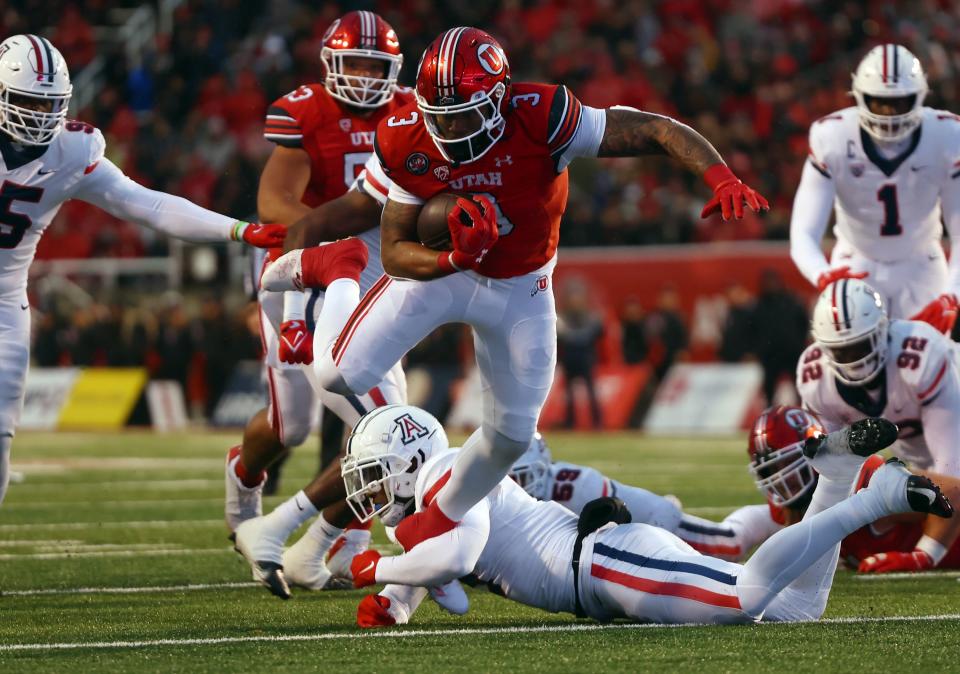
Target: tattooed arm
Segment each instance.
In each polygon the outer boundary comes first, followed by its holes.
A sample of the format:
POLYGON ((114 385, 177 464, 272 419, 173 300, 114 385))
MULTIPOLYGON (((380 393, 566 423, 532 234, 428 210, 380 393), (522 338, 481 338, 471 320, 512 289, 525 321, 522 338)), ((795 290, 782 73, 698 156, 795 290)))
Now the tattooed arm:
POLYGON ((694 129, 674 119, 659 115, 626 108, 612 108, 606 110, 606 122, 605 131, 599 147, 598 157, 620 157, 657 154, 667 154, 682 164, 694 174, 703 175, 708 168, 723 161, 716 149, 694 129))

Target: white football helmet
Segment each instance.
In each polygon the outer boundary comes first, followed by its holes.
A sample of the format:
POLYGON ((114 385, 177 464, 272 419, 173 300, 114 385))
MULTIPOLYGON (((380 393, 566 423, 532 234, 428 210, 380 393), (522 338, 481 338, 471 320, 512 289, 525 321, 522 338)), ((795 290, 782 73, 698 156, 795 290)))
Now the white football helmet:
POLYGON ((813 311, 812 334, 819 347, 823 349, 830 367, 841 382, 853 386, 863 385, 871 381, 880 373, 886 362, 888 349, 888 321, 885 307, 880 295, 864 281, 857 279, 841 279, 826 287, 819 297, 813 311))
POLYGON ((45 38, 34 35, 15 35, 0 43, 0 129, 11 137, 12 141, 33 146, 49 145, 62 129, 72 92, 72 86, 66 64, 60 52, 45 38), (50 109, 34 109, 31 104, 50 109))
POLYGON ((348 505, 360 521, 365 522, 378 515, 385 526, 396 526, 403 518, 415 495, 415 487, 420 468, 434 455, 448 448, 448 439, 439 421, 425 410, 412 406, 395 404, 380 407, 365 415, 358 421, 348 440, 346 456, 341 460, 341 472, 346 488, 348 505))
POLYGON ((892 44, 884 44, 873 48, 861 61, 853 75, 852 93, 859 109, 860 125, 868 133, 880 141, 894 141, 905 137, 918 128, 921 122, 921 109, 928 90, 927 81, 920 61, 904 46, 892 44), (870 111, 869 102, 873 98, 898 99, 903 111, 898 114, 888 115, 878 114, 870 111))
POLYGON ((551 470, 552 458, 551 453, 541 434, 537 431, 526 450, 512 466, 508 474, 510 478, 516 482, 531 496, 539 500, 548 500, 551 486, 551 470))

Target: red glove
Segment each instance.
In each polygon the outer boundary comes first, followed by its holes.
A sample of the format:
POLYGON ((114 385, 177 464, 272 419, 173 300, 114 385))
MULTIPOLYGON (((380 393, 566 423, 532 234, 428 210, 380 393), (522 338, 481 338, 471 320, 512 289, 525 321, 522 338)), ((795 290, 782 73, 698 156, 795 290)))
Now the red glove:
POLYGON ((868 272, 861 272, 857 273, 851 272, 849 266, 843 266, 821 273, 817 280, 818 291, 822 292, 827 287, 831 284, 839 280, 846 279, 862 279, 868 276, 868 272))
POLYGON ((911 552, 890 552, 873 555, 862 560, 858 568, 859 573, 886 573, 900 571, 923 571, 933 569, 935 565, 931 557, 925 552, 921 550, 915 550, 911 552))
POLYGON ((945 335, 950 335, 956 322, 960 305, 957 296, 952 294, 943 294, 929 304, 911 318, 911 320, 926 322, 945 335))
POLYGON ((742 218, 744 213, 743 207, 744 203, 754 211, 769 210, 769 204, 764 197, 738 179, 724 163, 718 163, 708 168, 703 175, 703 179, 714 192, 714 197, 706 204, 701 213, 701 218, 706 218, 720 210, 723 220, 729 220, 732 216, 738 219, 742 218))
POLYGON ((375 594, 364 597, 359 604, 357 614, 357 623, 360 628, 370 628, 392 626, 396 624, 396 620, 387 610, 391 604, 390 598, 375 594))
POLYGON ((381 553, 369 549, 353 557, 351 564, 351 571, 353 578, 353 583, 355 588, 360 588, 375 584, 375 580, 376 568, 381 557, 381 553))
POLYGON ((235 240, 241 239, 248 244, 260 248, 273 248, 282 246, 286 235, 287 226, 280 224, 267 224, 245 223, 239 221, 234 227, 233 236, 235 240))
POLYGON ((440 267, 449 273, 476 268, 490 249, 496 243, 499 234, 495 209, 486 196, 474 195, 470 199, 459 197, 455 206, 448 215, 448 225, 454 250, 450 253, 441 253, 437 260, 440 267))
POLYGON ((299 363, 309 364, 313 361, 312 344, 313 340, 304 320, 290 320, 282 322, 280 327, 279 358, 282 362, 293 364, 299 363))

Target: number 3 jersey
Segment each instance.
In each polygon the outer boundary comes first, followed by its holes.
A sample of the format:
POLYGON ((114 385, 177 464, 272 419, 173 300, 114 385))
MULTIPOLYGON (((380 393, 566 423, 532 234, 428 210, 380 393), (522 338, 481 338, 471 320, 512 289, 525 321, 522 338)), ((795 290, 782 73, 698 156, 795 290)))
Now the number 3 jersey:
MULTIPOLYGON (((804 179, 793 209, 817 209, 803 194, 808 184, 819 192, 834 190, 835 235, 872 260, 889 262, 910 257, 927 249, 942 238, 941 209, 951 231, 960 225, 960 119, 947 111, 922 108, 922 124, 912 135, 894 147, 896 153, 888 157, 877 142, 860 127, 858 109, 850 107, 817 120, 810 128, 808 165, 829 182, 804 179)), ((798 260, 805 275, 815 282, 816 275, 798 260)), ((825 228, 828 211, 822 223, 814 223, 825 228)))
POLYGON ((372 111, 369 117, 362 117, 333 98, 320 83, 305 85, 278 99, 269 107, 265 122, 264 138, 284 147, 303 149, 310 156, 312 176, 300 201, 312 208, 343 195, 358 176, 373 149, 374 134, 380 121, 413 100, 412 90, 399 88, 390 102, 372 111))
POLYGON ((802 355, 797 367, 797 387, 804 406, 819 415, 830 432, 863 418, 881 416, 895 422, 899 428, 899 438, 893 447, 894 454, 916 467, 960 478, 960 370, 958 366, 958 346, 926 323, 893 319, 889 325, 887 360, 872 388, 847 386, 839 382, 829 368, 825 355, 816 344, 809 346, 802 355))

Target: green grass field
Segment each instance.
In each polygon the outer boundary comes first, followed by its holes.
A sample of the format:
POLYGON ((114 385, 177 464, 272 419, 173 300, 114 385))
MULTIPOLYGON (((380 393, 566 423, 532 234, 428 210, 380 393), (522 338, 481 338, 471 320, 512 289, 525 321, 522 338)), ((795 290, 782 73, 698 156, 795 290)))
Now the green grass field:
MULTIPOLYGON (((14 445, 14 465, 27 474, 25 483, 12 485, 0 516, 0 672, 129 671, 233 672, 240 671, 411 672, 415 671, 608 672, 667 671, 959 671, 957 637, 960 626, 960 584, 955 573, 863 580, 846 571, 838 575, 824 622, 818 624, 697 627, 605 626, 526 608, 482 591, 472 591, 470 614, 455 619, 427 601, 408 627, 364 633, 354 627, 355 607, 364 592, 298 592, 284 603, 250 582, 249 568, 229 547, 222 518, 224 452, 238 435, 126 435, 20 434, 14 445)), ((549 439, 557 458, 589 464, 618 479, 679 496, 689 511, 718 519, 737 506, 758 500, 745 468, 741 439, 656 439, 633 435, 552 435, 549 439)), ((317 464, 313 440, 287 463, 280 497, 266 499, 268 509, 303 485, 317 464)))

